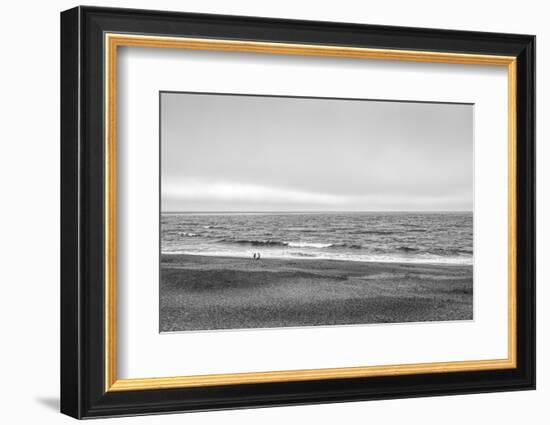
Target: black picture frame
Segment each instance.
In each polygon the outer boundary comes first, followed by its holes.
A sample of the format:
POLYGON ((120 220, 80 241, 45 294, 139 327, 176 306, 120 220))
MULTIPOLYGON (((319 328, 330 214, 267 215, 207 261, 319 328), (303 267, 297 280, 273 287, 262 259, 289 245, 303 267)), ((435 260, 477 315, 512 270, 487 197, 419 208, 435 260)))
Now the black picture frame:
POLYGON ((76 418, 82 418, 306 404, 535 389, 535 37, 531 35, 474 32, 229 16, 93 7, 77 7, 61 13, 61 412, 76 418), (105 391, 104 289, 105 243, 104 193, 105 187, 104 138, 104 36, 105 32, 130 33, 288 43, 513 56, 517 61, 517 351, 517 367, 512 369, 321 380, 113 392, 105 391))

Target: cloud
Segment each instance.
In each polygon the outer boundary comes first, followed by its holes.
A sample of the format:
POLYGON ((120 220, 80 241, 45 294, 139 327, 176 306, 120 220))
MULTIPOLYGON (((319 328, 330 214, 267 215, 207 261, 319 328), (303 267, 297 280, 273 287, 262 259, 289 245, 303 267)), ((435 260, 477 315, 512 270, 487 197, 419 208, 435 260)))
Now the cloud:
POLYGON ((264 211, 400 211, 416 211, 471 210, 471 196, 468 192, 445 195, 433 195, 421 196, 404 192, 378 193, 370 193, 343 195, 248 183, 224 181, 214 181, 206 179, 194 178, 190 179, 172 179, 162 184, 162 211, 204 211, 208 210, 221 211, 264 211))
POLYGON ((194 180, 182 180, 177 183, 171 182, 162 186, 162 199, 184 201, 211 201, 246 202, 263 202, 271 204, 283 204, 306 205, 313 204, 331 206, 343 205, 351 201, 351 197, 338 195, 305 191, 279 187, 273 187, 254 184, 234 182, 210 182, 194 180))

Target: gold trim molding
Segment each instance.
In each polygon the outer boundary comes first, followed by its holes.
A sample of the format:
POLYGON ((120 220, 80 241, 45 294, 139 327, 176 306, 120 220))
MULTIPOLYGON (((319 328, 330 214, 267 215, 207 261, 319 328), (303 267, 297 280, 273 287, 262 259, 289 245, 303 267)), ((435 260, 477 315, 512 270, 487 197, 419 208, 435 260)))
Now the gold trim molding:
POLYGON ((124 391, 279 382, 404 375, 423 373, 440 373, 508 369, 516 367, 516 316, 517 312, 516 287, 517 250, 516 211, 517 196, 516 191, 516 92, 517 78, 515 57, 486 55, 333 46, 190 38, 168 37, 106 33, 105 38, 105 154, 105 291, 105 391, 124 391), (116 268, 117 261, 116 250, 116 223, 117 209, 116 182, 117 52, 120 46, 125 46, 271 54, 333 57, 363 59, 479 65, 507 66, 508 80, 508 358, 502 359, 354 367, 260 372, 131 379, 117 379, 116 268))

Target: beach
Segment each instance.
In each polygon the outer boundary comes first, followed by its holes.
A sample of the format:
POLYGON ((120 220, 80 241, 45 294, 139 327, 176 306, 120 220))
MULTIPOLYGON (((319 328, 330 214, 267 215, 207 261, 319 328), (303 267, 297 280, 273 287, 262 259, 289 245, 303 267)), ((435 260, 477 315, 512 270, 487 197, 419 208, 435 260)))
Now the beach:
POLYGON ((256 261, 251 258, 173 254, 161 254, 160 304, 160 332, 229 329, 266 328, 388 323, 464 320, 473 320, 473 265, 461 265, 352 261, 318 259, 264 258, 256 261))

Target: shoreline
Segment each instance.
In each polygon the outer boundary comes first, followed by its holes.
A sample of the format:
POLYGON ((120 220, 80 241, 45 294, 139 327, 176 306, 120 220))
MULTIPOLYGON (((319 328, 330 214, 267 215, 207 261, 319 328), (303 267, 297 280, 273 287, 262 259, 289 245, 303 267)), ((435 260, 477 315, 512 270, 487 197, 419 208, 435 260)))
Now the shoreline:
POLYGON ((473 265, 464 265, 367 262, 309 259, 261 259, 174 254, 161 254, 160 306, 160 332, 229 329, 274 328, 286 327, 463 320, 471 320, 473 316, 473 265))
MULTIPOLYGON (((260 261, 276 260, 285 261, 331 261, 345 263, 389 264, 387 265, 398 264, 436 266, 465 267, 473 267, 473 258, 471 263, 418 261, 416 260, 408 261, 401 259, 391 260, 365 259, 367 260, 355 259, 321 258, 322 257, 302 256, 267 256, 263 256, 260 261)), ((161 263, 164 256, 202 257, 239 260, 249 260, 254 261, 251 256, 226 255, 208 254, 203 253, 199 254, 184 252, 160 252, 161 263)))

